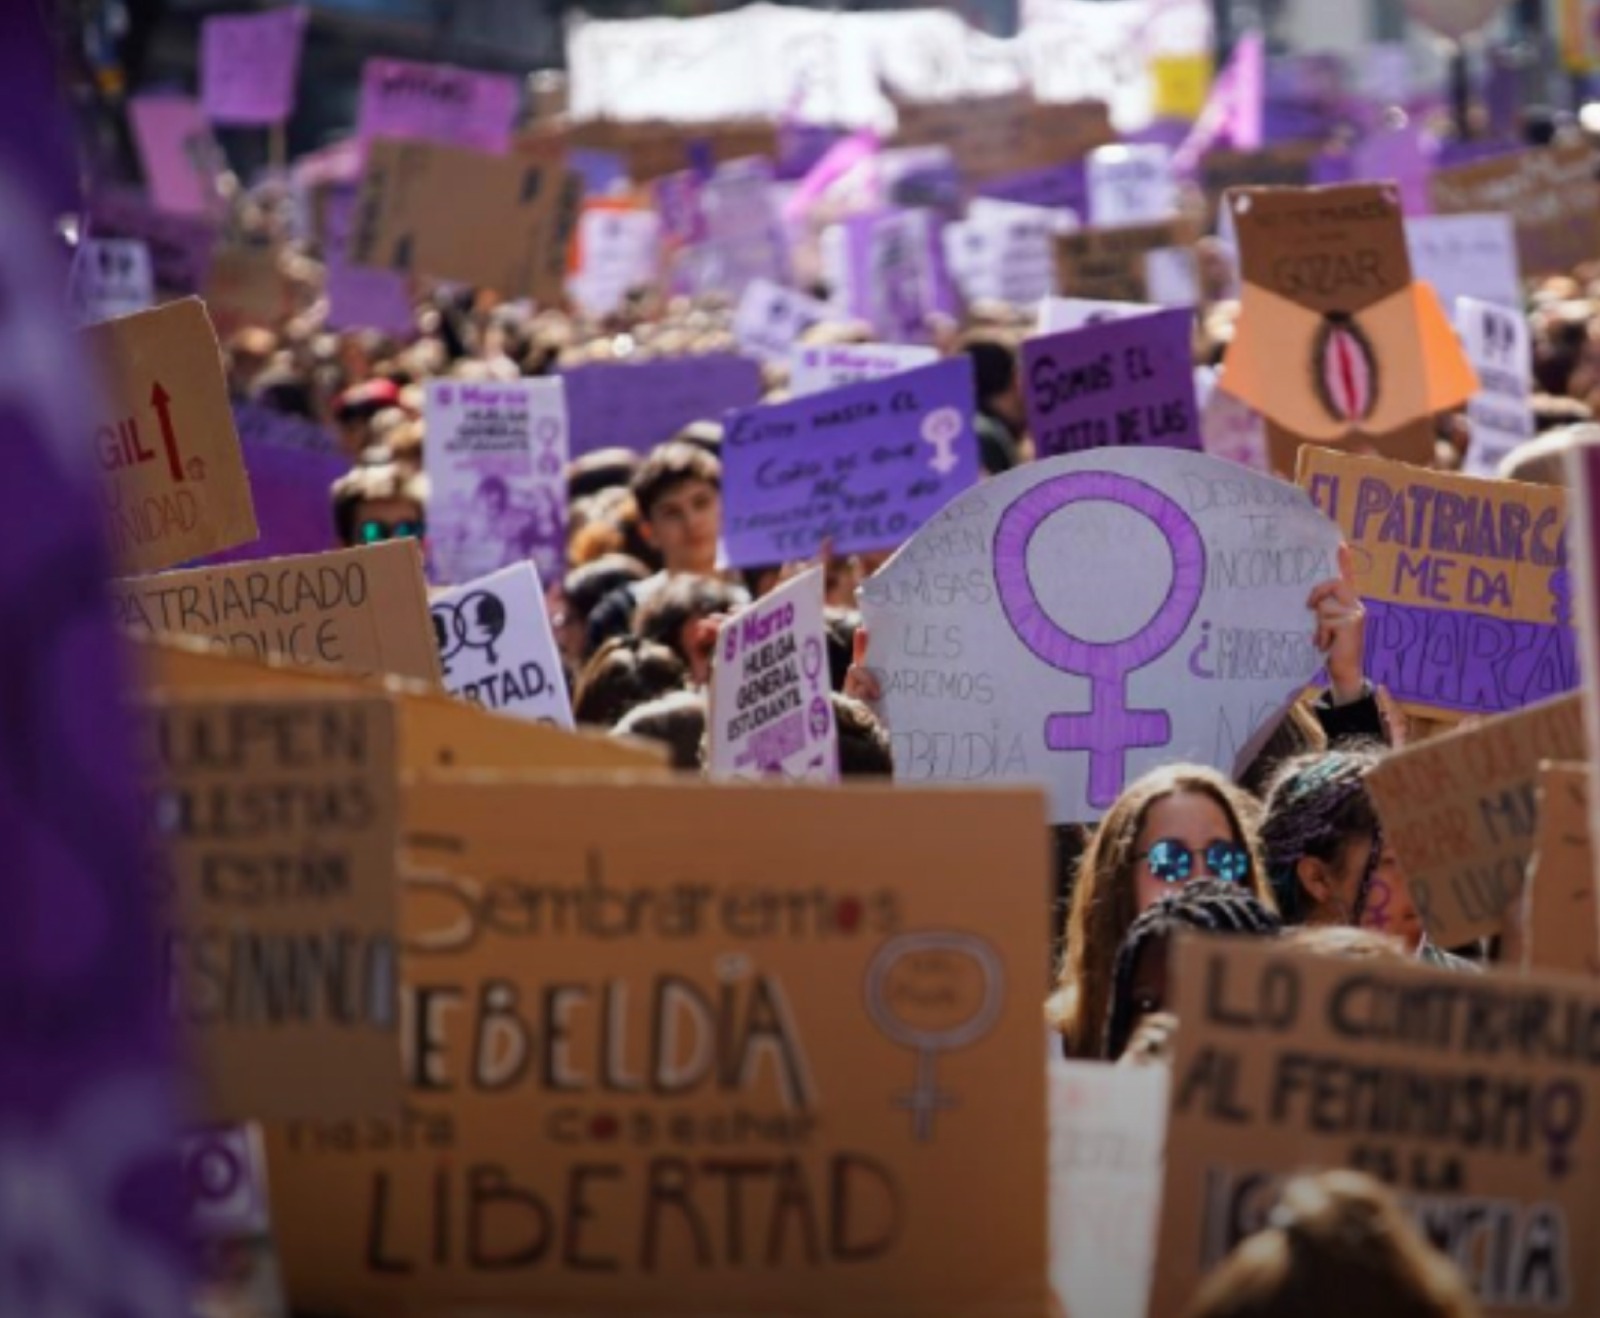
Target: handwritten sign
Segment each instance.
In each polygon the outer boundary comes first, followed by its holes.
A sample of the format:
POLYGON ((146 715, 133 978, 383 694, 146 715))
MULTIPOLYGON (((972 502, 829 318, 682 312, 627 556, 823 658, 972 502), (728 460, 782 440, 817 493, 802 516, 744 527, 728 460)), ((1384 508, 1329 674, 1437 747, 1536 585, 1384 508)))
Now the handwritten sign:
POLYGON ((159 210, 182 215, 207 216, 219 209, 217 181, 226 163, 198 103, 191 98, 167 94, 144 94, 129 99, 128 113, 150 197, 159 210))
POLYGON ((1391 1182, 1427 1238, 1455 1263, 1489 1316, 1586 1315, 1600 1305, 1600 1271, 1574 1242, 1593 1238, 1595 1206, 1585 1169, 1600 1155, 1600 1086, 1578 1025, 1600 1012, 1600 991, 1563 977, 1468 976, 1385 959, 1310 956, 1263 941, 1179 935, 1169 972, 1184 1025, 1177 1035, 1152 1314, 1179 1313, 1191 1299, 1202 1276, 1242 1239, 1268 1226, 1281 1180, 1298 1171, 1349 1167, 1391 1182), (1550 1022, 1548 1028, 1518 1029, 1514 1021, 1550 1022))
POLYGON ((944 509, 862 587, 861 600, 883 698, 879 709, 893 737, 896 777, 906 781, 1025 781, 1049 785, 1054 823, 1097 819, 1127 784, 1155 765, 1184 760, 1231 771, 1257 731, 1272 720, 1321 667, 1304 601, 1314 585, 1337 575, 1338 532, 1292 487, 1213 458, 1178 450, 1127 451, 1110 448, 1050 459, 995 477, 944 509))
POLYGON ((708 774, 715 779, 774 778, 831 782, 839 778, 837 729, 830 699, 821 568, 809 570, 729 618, 718 631, 711 678, 708 774))
POLYGON ((814 345, 797 348, 792 359, 790 385, 792 396, 806 396, 845 385, 881 379, 933 364, 940 359, 935 348, 912 345, 888 344, 842 344, 838 345, 814 345))
POLYGON ((1430 936, 1443 947, 1461 946, 1473 939, 1499 932, 1506 910, 1521 891, 1524 871, 1534 847, 1537 817, 1536 787, 1541 760, 1583 758, 1585 745, 1580 698, 1571 694, 1440 736, 1385 757, 1365 778, 1383 822, 1385 841, 1394 848, 1404 868, 1410 896, 1430 936))
POLYGON ((431 480, 429 557, 434 580, 443 584, 471 581, 510 564, 532 559, 544 579, 559 579, 565 565, 568 429, 563 381, 545 378, 505 382, 427 381, 425 404, 428 436, 425 464, 431 480))
POLYGON ((378 138, 424 141, 500 154, 508 150, 519 98, 516 79, 510 75, 479 72, 444 65, 375 58, 364 62, 356 125, 357 139, 366 143, 378 138))
POLYGON ((1437 720, 1508 711, 1576 688, 1579 680, 1565 548, 1566 502, 1561 489, 1457 476, 1308 446, 1301 451, 1299 480, 1317 506, 1339 524, 1355 552, 1357 586, 1367 610, 1365 670, 1369 678, 1411 709, 1437 720))
POLYGON ((754 406, 762 397, 763 385, 760 364, 749 358, 726 353, 619 364, 588 364, 560 372, 566 391, 572 457, 609 447, 624 447, 643 453, 668 440, 695 421, 719 421, 729 410, 754 406))
POLYGON ((253 327, 276 328, 294 313, 293 292, 282 265, 280 250, 267 246, 223 245, 213 250, 202 292, 207 311, 219 334, 225 337, 242 328, 253 327))
POLYGON ((1538 774, 1538 827, 1524 895, 1524 968, 1589 977, 1600 976, 1600 916, 1597 912, 1595 862, 1590 820, 1591 771, 1585 763, 1543 763, 1538 774))
POLYGON ((827 540, 839 554, 894 547, 978 478, 977 444, 973 429, 974 389, 971 361, 953 359, 901 374, 730 415, 723 444, 724 537, 728 562, 736 567, 780 563, 814 556, 827 540))
POLYGON ((557 651, 541 582, 533 563, 522 562, 433 597, 431 612, 447 689, 457 697, 491 710, 572 730, 573 720, 562 665, 557 651))
POLYGON ((1532 352, 1528 322, 1520 310, 1463 297, 1457 304, 1456 319, 1465 349, 1483 387, 1466 404, 1470 438, 1464 468, 1471 475, 1493 476, 1500 462, 1512 449, 1534 437, 1535 427, 1529 399, 1532 391, 1532 352))
POLYGON ((407 1118, 359 1124, 301 1122, 269 1131, 269 1167, 288 1291, 318 1311, 532 1307, 659 1314, 664 1293, 689 1312, 863 1311, 896 1318, 1048 1313, 1044 1081, 1034 980, 1046 925, 1043 815, 1034 793, 844 792, 748 785, 585 784, 527 777, 425 780, 406 802, 411 861, 419 871, 405 895, 404 995, 418 1031, 407 1058, 407 1118), (895 838, 859 866, 826 865, 821 838, 895 838), (981 869, 1007 878, 974 903, 970 876, 981 869))
POLYGON ((1102 146, 1089 153, 1087 161, 1087 183, 1089 195, 1089 220, 1096 227, 1104 228, 1165 221, 1178 211, 1178 196, 1171 166, 1171 150, 1158 143, 1102 146))
POLYGON ((207 117, 212 123, 242 125, 282 124, 292 114, 307 16, 304 8, 291 7, 254 14, 217 14, 206 17, 201 24, 201 100, 207 117))
POLYGON ((74 253, 69 279, 69 301, 75 318, 81 326, 133 314, 148 309, 155 301, 153 269, 149 247, 141 239, 83 239, 74 253))
POLYGON ((1022 345, 1023 390, 1030 431, 1040 458, 1110 446, 1201 449, 1201 442, 1192 363, 1193 314, 1186 310, 1169 310, 1027 340, 1022 345))
POLYGON ((1106 228, 1088 228, 1056 237, 1057 284, 1060 290, 1077 298, 1170 305, 1191 305, 1197 301, 1198 279, 1192 247, 1194 236, 1189 227, 1179 220, 1106 228))
POLYGON ((149 698, 147 736, 156 825, 164 845, 172 905, 164 955, 173 977, 173 1012, 194 1043, 211 1121, 305 1118, 333 1120, 391 1115, 401 1103, 396 930, 398 796, 394 709, 381 697, 286 700, 237 696, 162 696, 149 698))
POLYGON ((1436 214, 1503 212, 1513 219, 1522 273, 1529 276, 1570 273, 1575 266, 1593 259, 1600 246, 1600 188, 1595 179, 1594 155, 1587 142, 1529 150, 1437 171, 1431 179, 1431 200, 1436 214))
POLYGON ((1453 307, 1465 296, 1515 309, 1522 306, 1523 293, 1513 218, 1505 213, 1411 216, 1405 220, 1406 241, 1414 277, 1432 286, 1444 306, 1453 307))
POLYGON ((86 354, 99 370, 102 389, 92 446, 104 486, 103 514, 110 544, 123 567, 136 573, 167 567, 253 539, 257 531, 243 459, 233 425, 218 344, 202 303, 188 299, 86 329, 81 336, 86 354))
POLYGON ((835 318, 835 314, 827 303, 764 279, 755 279, 747 285, 737 307, 733 324, 734 337, 741 351, 767 362, 786 361, 802 335, 813 326, 835 318))

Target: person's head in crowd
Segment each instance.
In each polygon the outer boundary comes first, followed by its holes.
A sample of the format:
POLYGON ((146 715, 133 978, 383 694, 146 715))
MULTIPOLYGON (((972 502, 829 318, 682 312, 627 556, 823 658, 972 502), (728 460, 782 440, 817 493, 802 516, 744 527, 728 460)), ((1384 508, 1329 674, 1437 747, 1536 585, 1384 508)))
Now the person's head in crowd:
POLYGON ((399 422, 388 426, 379 434, 374 434, 374 439, 387 459, 401 469, 413 472, 422 472, 424 464, 424 428, 422 422, 412 417, 401 415, 399 422))
POLYGON ((251 397, 258 378, 271 367, 279 347, 279 337, 271 330, 257 325, 240 329, 228 336, 225 347, 225 360, 229 393, 235 397, 251 397))
POLYGON ((1373 959, 1409 962, 1412 954, 1397 937, 1370 929, 1339 925, 1302 925, 1285 930, 1283 944, 1299 952, 1348 959, 1373 959))
POLYGON ((872 710, 862 702, 834 691, 830 693, 838 735, 840 775, 844 778, 868 777, 889 778, 893 776, 893 752, 889 734, 872 710))
POLYGON ((687 687, 687 672, 681 660, 668 648, 631 635, 608 640, 592 657, 578 676, 573 700, 575 720, 578 724, 610 730, 631 710, 662 695, 687 687))
POLYGON ((1291 1179, 1283 1189, 1265 1229, 1246 1238, 1202 1283, 1184 1318, 1453 1318, 1478 1318, 1479 1309, 1465 1280, 1446 1256, 1433 1248, 1388 1189, 1365 1173, 1339 1169, 1291 1179))
POLYGON ((398 406, 399 390, 390 380, 378 378, 367 380, 348 389, 334 401, 334 418, 345 451, 353 458, 358 457, 370 445, 373 420, 379 413, 398 406))
POLYGON ((642 462, 639 455, 629 449, 613 447, 593 451, 571 461, 568 465, 566 474, 568 499, 573 502, 612 488, 627 489, 642 462))
MULTIPOLYGON (((1545 394, 1534 394, 1530 400, 1536 436, 1577 426, 1595 421, 1594 409, 1575 398, 1545 394)), ((1553 480, 1542 483, 1558 483, 1553 480)))
POLYGON ((264 370, 254 381, 249 394, 253 401, 276 412, 313 421, 318 416, 314 391, 305 373, 282 366, 275 366, 264 370))
POLYGON ((564 659, 576 670, 586 658, 587 620, 601 600, 614 591, 641 580, 647 575, 647 568, 635 559, 625 554, 607 554, 574 567, 565 576, 562 589, 562 604, 554 620, 555 637, 564 659))
POLYGON ((709 574, 715 570, 721 523, 721 465, 717 458, 690 443, 670 442, 652 451, 635 475, 630 487, 638 508, 645 540, 659 553, 666 571, 709 574))
POLYGON ((653 572, 661 569, 661 557, 644 537, 636 501, 628 488, 612 486, 579 499, 568 506, 568 561, 576 566, 615 552, 626 554, 644 564, 653 572))
POLYGON ((1276 937, 1283 925, 1275 912, 1239 884, 1209 879, 1186 883, 1142 912, 1134 921, 1118 948, 1113 966, 1111 999, 1106 1018, 1103 1056, 1114 1062, 1121 1056, 1138 1021, 1167 1007, 1169 957, 1174 936, 1184 930, 1240 936, 1276 937))
POLYGON ((619 720, 612 730, 614 735, 635 737, 661 742, 669 748, 671 768, 681 771, 698 771, 701 767, 701 746, 706 733, 708 714, 706 696, 699 691, 677 690, 637 705, 619 720))
POLYGON ((975 423, 981 465, 991 476, 1010 470, 1018 461, 1018 442, 1027 425, 1016 353, 1012 347, 992 336, 974 335, 967 338, 961 347, 973 363, 978 408, 975 423))
POLYGON ((333 485, 331 493, 335 531, 341 544, 347 547, 377 544, 392 539, 408 538, 425 539, 428 484, 426 476, 391 463, 357 466, 333 485))
POLYGON ((1116 950, 1139 914, 1184 883, 1209 877, 1240 886, 1271 906, 1271 896, 1256 848, 1256 804, 1223 775, 1205 766, 1174 764, 1155 769, 1126 788, 1104 815, 1079 865, 1066 927, 1064 957, 1048 1011, 1071 1056, 1093 1058, 1101 1055, 1116 950))
POLYGON ((683 574, 670 577, 643 602, 634 620, 634 630, 639 636, 671 649, 687 667, 692 684, 704 685, 709 679, 718 628, 725 617, 738 609, 744 601, 732 586, 716 577, 683 574))
POLYGON ((856 633, 862 628, 861 614, 855 609, 827 607, 824 611, 824 627, 831 688, 836 691, 842 691, 854 658, 856 633))
POLYGON ((690 423, 681 429, 669 442, 688 444, 698 448, 719 460, 724 436, 724 428, 721 423, 711 420, 697 420, 690 423))

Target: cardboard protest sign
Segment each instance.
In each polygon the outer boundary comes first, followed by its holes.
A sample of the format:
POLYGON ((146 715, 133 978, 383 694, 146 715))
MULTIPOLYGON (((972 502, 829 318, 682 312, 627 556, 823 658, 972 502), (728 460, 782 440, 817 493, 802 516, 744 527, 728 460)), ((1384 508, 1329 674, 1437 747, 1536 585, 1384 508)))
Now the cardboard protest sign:
POLYGON ((226 245, 213 250, 203 288, 203 298, 218 334, 225 337, 242 328, 253 327, 276 328, 294 313, 293 291, 283 269, 279 250, 271 247, 226 245))
POLYGON ((819 1312, 1042 1318, 1048 1313, 1044 1081, 1037 1002, 1038 951, 1047 928, 1044 818, 1037 795, 591 782, 447 776, 422 780, 406 801, 413 879, 405 900, 405 995, 419 1034, 409 1055, 406 1123, 299 1123, 269 1131, 269 1163, 288 1290, 307 1309, 354 1313, 520 1306, 617 1314, 819 1312), (862 868, 837 866, 836 838, 895 838, 862 868), (975 904, 970 879, 979 869, 1007 876, 975 904))
POLYGON ((1238 235, 1243 286, 1239 321, 1219 385, 1265 417, 1273 469, 1288 475, 1302 444, 1321 444, 1428 465, 1433 455, 1433 414, 1464 402, 1479 385, 1433 292, 1412 281, 1397 193, 1383 184, 1325 188, 1242 191, 1228 195, 1228 210, 1238 235))
POLYGON ((150 697, 145 730, 155 821, 163 846, 171 904, 164 953, 173 978, 172 1012, 192 1040, 210 1121, 294 1118, 337 1119, 387 1116, 397 1112, 402 1098, 398 1009, 397 880, 399 806, 394 710, 382 697, 289 699, 221 694, 150 697))
POLYGON ((356 123, 356 138, 365 144, 379 138, 431 142, 500 155, 508 150, 519 98, 516 78, 509 75, 468 70, 445 65, 376 58, 364 62, 356 123))
POLYGON ((216 238, 216 225, 203 215, 179 215, 160 210, 139 194, 126 189, 98 188, 86 201, 86 217, 91 239, 119 238, 139 240, 148 245, 156 286, 174 295, 196 294, 202 289, 216 238))
POLYGON ((462 700, 514 717, 533 720, 572 730, 573 718, 563 669, 555 641, 540 578, 533 564, 525 561, 432 597, 431 613, 447 690, 462 700))
POLYGON ((280 125, 292 115, 307 14, 305 8, 291 7, 254 14, 212 14, 201 22, 201 101, 207 118, 213 123, 241 125, 280 125))
POLYGON ((74 254, 69 277, 69 300, 74 318, 80 326, 133 314, 148 309, 155 301, 153 269, 149 247, 139 239, 89 238, 81 241, 74 254))
POLYGON ((440 672, 417 545, 412 540, 394 540, 381 544, 334 552, 175 572, 114 581, 111 589, 113 614, 119 624, 139 634, 180 634, 208 639, 233 654, 252 659, 278 657, 295 666, 334 670, 352 675, 392 674, 438 685, 440 672))
POLYGON ((613 151, 625 159, 628 177, 642 184, 694 165, 693 154, 713 165, 752 156, 775 157, 778 128, 772 121, 753 120, 696 122, 688 132, 683 124, 646 120, 615 121, 602 118, 563 126, 562 139, 571 147, 613 151))
POLYGON ((1514 448, 1534 437, 1535 428, 1530 401, 1533 384, 1533 358, 1528 321, 1520 310, 1464 297, 1456 305, 1456 321, 1468 357, 1478 376, 1482 387, 1466 404, 1470 439, 1463 469, 1470 475, 1492 476, 1503 458, 1514 448))
POLYGON ((1049 166, 1060 161, 1081 158, 1093 148, 1115 140, 1106 105, 1093 99, 1064 104, 1041 104, 1025 93, 921 102, 897 101, 895 106, 898 123, 894 141, 898 146, 937 145, 950 149, 962 178, 970 184, 979 184, 1006 175, 1049 166))
POLYGON ((1437 719, 1506 712, 1576 688, 1579 679, 1566 558, 1566 502, 1562 489, 1454 475, 1307 446, 1301 452, 1298 482, 1339 526, 1354 549, 1356 584, 1367 611, 1365 673, 1413 712, 1437 719))
POLYGON ((813 557, 827 540, 841 554, 896 546, 957 495, 978 481, 979 465, 974 429, 974 386, 971 360, 952 359, 904 373, 729 415, 723 441, 723 531, 727 560, 733 566, 776 564, 813 557))
POLYGON ((1192 362, 1193 313, 1187 310, 1167 310, 1025 340, 1022 346, 1023 395, 1030 429, 1039 458, 1110 446, 1201 449, 1201 441, 1192 362))
POLYGON ((219 347, 202 303, 188 299, 85 329, 80 341, 101 382, 98 417, 92 444, 104 486, 103 510, 109 543, 123 569, 139 573, 170 566, 253 539, 257 532, 246 473, 230 412, 219 347))
POLYGON ((1025 781, 1049 784, 1053 823, 1093 821, 1146 769, 1182 759, 1231 772, 1256 735, 1308 684, 1321 665, 1305 600, 1314 585, 1337 576, 1338 531, 1300 493, 1278 481, 1190 451, 1106 449, 1045 460, 995 477, 948 506, 863 585, 860 602, 872 640, 869 660, 884 693, 879 710, 893 738, 896 778, 907 781, 1025 781))
POLYGON ((790 391, 793 397, 805 396, 851 384, 881 379, 933 364, 939 360, 938 351, 931 347, 896 344, 841 344, 837 345, 810 345, 797 348, 791 360, 790 391))
POLYGON ((1382 819, 1385 843, 1393 847, 1403 867, 1410 896, 1429 936, 1442 947, 1456 947, 1499 931, 1509 905, 1520 894, 1524 871, 1534 846, 1537 815, 1535 792, 1541 760, 1583 758, 1585 747, 1581 701, 1575 692, 1395 751, 1369 772, 1365 780, 1382 819))
POLYGON ((1175 219, 1154 223, 1105 228, 1087 228, 1056 237, 1057 284, 1061 291, 1077 298, 1170 305, 1191 305, 1198 300, 1198 282, 1192 247, 1196 236, 1186 223, 1175 219))
POLYGON ((1049 1065, 1051 1279, 1066 1314, 1110 1318, 1146 1318, 1146 1302, 1155 1265, 1155 1234, 1158 1224, 1169 1080, 1165 1067, 1111 1067, 1098 1062, 1066 1061, 1052 1055, 1049 1065))
POLYGON ((1523 294, 1513 218, 1506 213, 1412 216, 1405 220, 1406 241, 1414 278, 1433 287, 1443 306, 1454 307, 1465 296, 1515 309, 1522 306, 1523 294))
POLYGON ((534 164, 456 147, 381 139, 370 141, 348 256, 355 265, 421 274, 495 290, 507 299, 526 297, 549 304, 559 301, 564 291, 568 247, 577 226, 583 185, 579 176, 558 166, 534 164))
POLYGON ((813 326, 835 318, 835 314, 828 304, 798 291, 758 278, 747 285, 737 307, 732 327, 735 339, 741 351, 769 363, 786 361, 801 336, 813 326))
POLYGON ((433 580, 443 585, 471 581, 510 564, 531 559, 544 579, 558 580, 565 570, 566 514, 567 415, 563 382, 558 377, 509 381, 428 380, 426 388, 427 443, 425 462, 430 481, 428 550, 433 580))
POLYGON ((1561 146, 1537 148, 1436 171, 1431 180, 1431 201, 1437 214, 1504 212, 1513 219, 1522 274, 1530 277, 1570 273, 1577 264, 1592 260, 1600 249, 1600 185, 1596 184, 1594 154, 1586 142, 1561 146))
POLYGON ((764 389, 760 364, 750 358, 725 353, 634 362, 587 364, 559 372, 566 391, 571 453, 574 458, 607 447, 624 447, 642 453, 670 439, 695 421, 719 421, 726 412, 758 404, 764 389))
POLYGON ((1600 1154, 1600 1083, 1585 1039, 1600 1010, 1600 990, 1566 977, 1468 976, 1387 959, 1315 956, 1268 940, 1179 935, 1168 974, 1183 1026, 1177 1033, 1161 1222, 1150 1314, 1182 1313, 1201 1279, 1241 1240, 1268 1225, 1282 1179, 1298 1172, 1349 1167, 1391 1182, 1424 1235, 1458 1267, 1488 1316, 1587 1315, 1600 1306, 1600 1270, 1579 1243, 1593 1238, 1596 1204, 1586 1170, 1600 1154))
POLYGON ((832 782, 839 778, 837 729, 829 693, 822 570, 814 567, 725 620, 718 633, 710 682, 707 775, 722 779, 781 779, 832 782))
POLYGON ((1167 147, 1158 143, 1102 146, 1089 153, 1087 160, 1087 183, 1089 195, 1089 222, 1100 228, 1160 222, 1173 217, 1178 209, 1178 193, 1171 166, 1171 153, 1167 147))
POLYGON ((1589 977, 1600 976, 1600 915, 1597 911, 1595 860, 1590 821, 1591 771, 1586 763, 1545 763, 1539 768, 1536 846, 1528 869, 1523 908, 1523 968, 1589 977))
POLYGON ((216 183, 226 163, 198 103, 193 98, 168 94, 142 94, 128 100, 128 114, 150 198, 159 210, 176 214, 201 216, 213 214, 221 208, 216 183))

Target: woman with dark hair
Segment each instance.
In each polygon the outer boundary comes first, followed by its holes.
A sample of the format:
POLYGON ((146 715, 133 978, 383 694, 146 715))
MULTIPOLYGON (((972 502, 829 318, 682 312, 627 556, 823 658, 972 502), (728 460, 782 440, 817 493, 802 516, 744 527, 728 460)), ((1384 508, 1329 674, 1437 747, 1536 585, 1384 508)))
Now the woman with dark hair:
POLYGON ((574 720, 581 725, 611 730, 631 710, 666 693, 688 688, 687 672, 681 660, 667 647, 637 637, 625 636, 606 642, 586 665, 578 678, 574 699, 574 720))

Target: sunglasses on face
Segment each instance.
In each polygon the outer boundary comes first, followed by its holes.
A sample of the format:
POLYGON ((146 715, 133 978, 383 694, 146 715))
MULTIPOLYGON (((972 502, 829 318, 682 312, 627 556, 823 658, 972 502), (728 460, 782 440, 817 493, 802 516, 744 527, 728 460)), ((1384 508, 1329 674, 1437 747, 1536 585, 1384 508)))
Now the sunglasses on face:
POLYGON ((391 539, 410 538, 422 538, 425 528, 423 520, 402 520, 391 523, 377 520, 365 520, 358 525, 358 540, 360 544, 367 545, 384 542, 391 539))
MULTIPOLYGON (((1177 839, 1163 839, 1154 843, 1143 857, 1152 875, 1162 883, 1177 884, 1187 882, 1195 872, 1196 852, 1177 839)), ((1212 840, 1199 855, 1207 873, 1220 880, 1231 883, 1242 882, 1250 871, 1250 859, 1247 849, 1239 843, 1222 840, 1212 840)))

